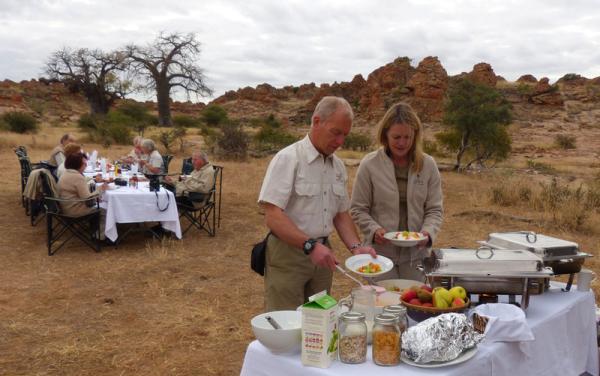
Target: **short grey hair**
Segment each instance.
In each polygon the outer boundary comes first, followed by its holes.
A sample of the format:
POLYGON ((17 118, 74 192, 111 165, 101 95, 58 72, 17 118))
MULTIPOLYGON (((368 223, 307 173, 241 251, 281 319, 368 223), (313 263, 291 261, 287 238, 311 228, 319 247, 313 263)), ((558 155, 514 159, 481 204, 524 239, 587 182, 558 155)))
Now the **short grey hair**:
POLYGON ((144 148, 146 148, 152 151, 156 150, 156 146, 153 140, 149 139, 144 139, 141 143, 141 147, 144 148))
POLYGON ((133 140, 133 144, 136 145, 140 145, 142 143, 143 139, 143 137, 141 136, 135 136, 133 140))
POLYGON ((206 153, 202 151, 198 150, 192 152, 192 159, 195 155, 196 156, 201 159, 202 159, 204 163, 208 163, 208 157, 206 153))
POLYGON ((315 116, 318 116, 321 122, 327 121, 330 116, 340 109, 342 110, 349 116, 350 120, 354 120, 354 114, 352 108, 346 99, 341 97, 329 96, 325 96, 320 100, 316 106, 311 119, 311 127, 315 116))

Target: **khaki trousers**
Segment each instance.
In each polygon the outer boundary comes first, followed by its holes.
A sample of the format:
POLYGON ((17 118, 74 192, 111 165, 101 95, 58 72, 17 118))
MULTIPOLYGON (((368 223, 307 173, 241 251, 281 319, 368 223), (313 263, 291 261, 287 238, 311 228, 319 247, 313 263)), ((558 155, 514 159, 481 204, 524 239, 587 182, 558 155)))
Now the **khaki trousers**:
POLYGON ((288 245, 272 234, 269 237, 267 242, 265 276, 264 280, 265 286, 265 303, 266 311, 285 310, 294 310, 307 301, 310 296, 324 290, 330 291, 332 283, 332 273, 329 269, 315 266, 311 261, 309 256, 305 255, 301 250, 288 245))

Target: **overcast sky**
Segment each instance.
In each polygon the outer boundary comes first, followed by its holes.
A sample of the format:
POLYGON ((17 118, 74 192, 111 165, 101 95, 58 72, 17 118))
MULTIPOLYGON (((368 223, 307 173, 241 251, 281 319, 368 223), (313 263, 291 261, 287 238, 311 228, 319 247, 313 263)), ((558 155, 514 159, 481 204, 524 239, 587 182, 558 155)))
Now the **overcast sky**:
POLYGON ((600 76, 600 2, 570 0, 432 1, 388 1, 364 0, 327 1, 243 0, 236 1, 102 0, 0 0, 0 79, 20 80, 41 77, 47 55, 63 46, 114 49, 129 43, 144 44, 153 40, 160 31, 196 32, 203 45, 199 63, 205 70, 208 83, 218 97, 226 91, 267 82, 276 87, 313 82, 349 81, 357 72, 364 75, 400 56, 409 56, 415 66, 424 56, 437 55, 450 75, 471 70, 473 65, 482 61, 490 63, 497 74, 514 81, 522 74, 531 73, 537 77, 548 76, 552 82, 566 73, 575 72, 590 78, 600 76))

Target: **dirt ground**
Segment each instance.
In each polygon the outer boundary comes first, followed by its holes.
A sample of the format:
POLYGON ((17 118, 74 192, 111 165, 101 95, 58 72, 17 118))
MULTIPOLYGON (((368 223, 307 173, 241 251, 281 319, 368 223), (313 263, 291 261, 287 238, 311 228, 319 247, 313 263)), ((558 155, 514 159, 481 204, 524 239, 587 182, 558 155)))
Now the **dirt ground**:
MULTIPOLYGON (((45 220, 32 228, 20 204, 19 166, 8 142, 1 144, 0 157, 6 167, 0 171, 0 207, 4 215, 0 216, 0 250, 2 257, 0 272, 0 375, 235 375, 239 373, 247 345, 254 339, 249 323, 251 318, 263 310, 263 280, 249 269, 249 253, 252 245, 267 232, 256 199, 269 158, 244 162, 212 161, 224 166, 222 222, 215 238, 192 230, 181 240, 153 240, 140 234, 130 237, 118 248, 109 247, 97 254, 76 242, 50 258, 45 252, 45 220)), ((596 253, 600 246, 600 231, 597 227, 583 232, 570 232, 541 222, 540 213, 526 212, 519 208, 502 208, 490 206, 488 193, 493 184, 502 184, 503 176, 484 174, 467 175, 444 172, 445 221, 436 246, 477 247, 475 241, 485 239, 491 231, 532 230, 577 241, 587 252, 596 253), (513 217, 529 219, 534 223, 520 222, 513 217)), ((37 144, 29 149, 33 160, 46 159, 59 130, 44 138, 38 136, 37 144)), ((352 284, 337 273, 334 277, 333 295, 338 298, 348 294, 352 284)), ((102 148, 97 145, 86 145, 87 151, 96 148, 106 155, 117 157, 127 151, 125 147, 102 148)), ((339 262, 349 255, 335 237, 333 242, 339 262)), ((599 261, 592 259, 585 264, 600 274, 599 261)), ((171 169, 178 170, 182 162, 180 156, 172 162, 171 169)), ((349 167, 350 176, 354 176, 357 167, 349 167)), ((597 294, 600 286, 596 281, 593 286, 597 294)))

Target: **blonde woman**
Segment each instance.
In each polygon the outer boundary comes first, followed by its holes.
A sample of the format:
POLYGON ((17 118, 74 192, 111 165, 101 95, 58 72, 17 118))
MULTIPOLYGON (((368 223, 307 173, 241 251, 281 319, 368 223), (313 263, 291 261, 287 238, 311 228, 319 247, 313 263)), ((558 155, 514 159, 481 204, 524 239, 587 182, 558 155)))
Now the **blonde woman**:
POLYGON ((364 236, 363 244, 373 246, 378 253, 393 260, 395 267, 379 279, 392 279, 397 278, 417 280, 423 280, 424 276, 415 268, 417 260, 424 256, 424 248, 430 248, 441 226, 443 214, 441 179, 437 166, 433 158, 422 151, 422 128, 420 120, 410 105, 400 102, 390 108, 379 123, 377 137, 381 147, 365 156, 359 166, 353 189, 351 200, 351 214, 364 236), (387 232, 404 230, 421 232, 428 237, 415 248, 402 248, 392 245, 383 235, 387 232))

